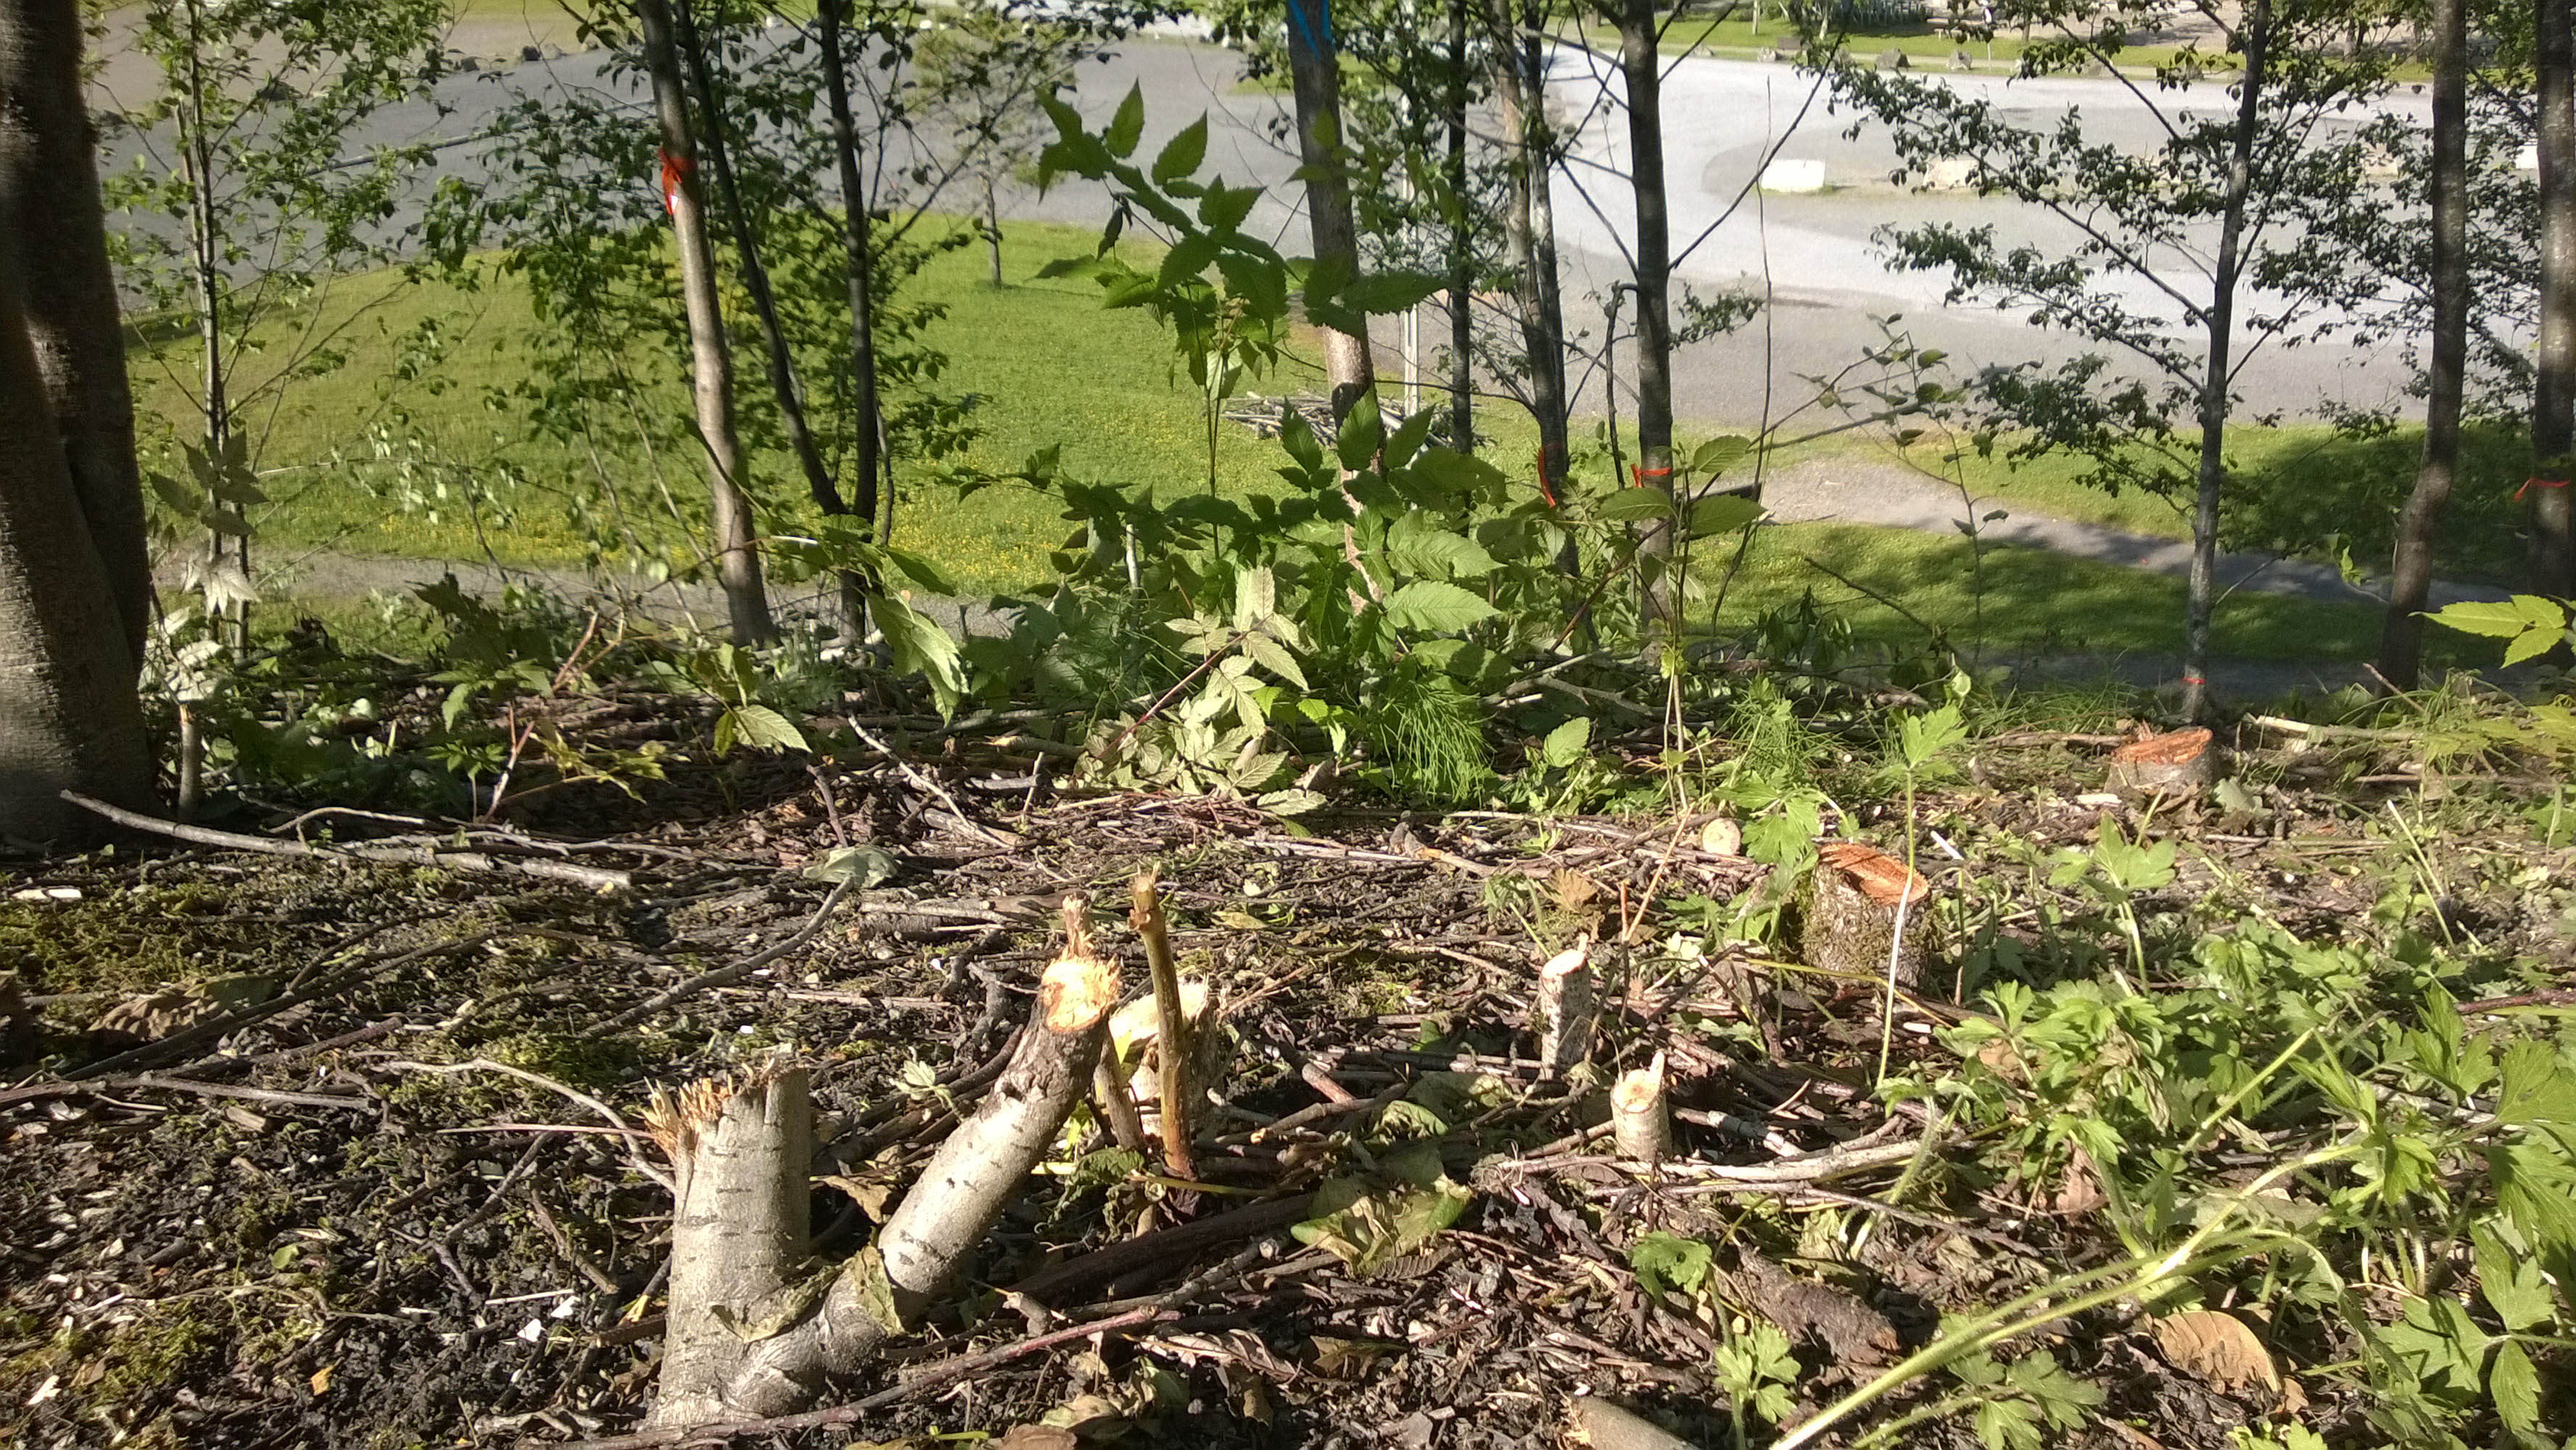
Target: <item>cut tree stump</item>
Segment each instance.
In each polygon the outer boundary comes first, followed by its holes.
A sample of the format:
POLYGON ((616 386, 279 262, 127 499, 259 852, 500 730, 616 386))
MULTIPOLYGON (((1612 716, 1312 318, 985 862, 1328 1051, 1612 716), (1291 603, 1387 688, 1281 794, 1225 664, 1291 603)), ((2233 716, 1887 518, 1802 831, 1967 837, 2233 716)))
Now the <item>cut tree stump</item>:
POLYGON ((2114 791, 2143 795, 2160 793, 2175 796, 2197 796, 2212 787, 2218 779, 2221 751, 2215 746, 2212 731, 2200 726, 2148 735, 2118 747, 2110 758, 2108 784, 2114 791))
POLYGON ((1034 1017, 978 1107, 953 1129, 866 1251, 838 1265, 804 1263, 813 1141, 805 1070, 785 1062, 657 1096, 645 1123, 674 1166, 675 1206, 663 1366, 649 1425, 668 1429, 779 1416, 800 1410, 817 1396, 826 1376, 849 1373, 912 1323, 949 1284, 1009 1198, 1052 1148, 1071 1109, 1092 1082, 1107 1018, 1121 991, 1117 965, 1092 951, 1081 897, 1065 903, 1067 946, 1041 977, 1034 1017))
POLYGON ((1533 1003, 1533 1031, 1538 1040, 1538 1057, 1547 1075, 1555 1078, 1569 1073, 1588 1058, 1592 1043, 1594 1007, 1594 977, 1589 963, 1590 945, 1587 941, 1554 956, 1540 968, 1533 1003))
POLYGON ((1614 1083, 1610 1096, 1614 1140, 1621 1156, 1656 1164, 1671 1155, 1672 1143, 1664 1054, 1659 1051, 1647 1067, 1626 1072, 1614 1083))
POLYGON ((1829 842, 1820 849, 1803 920, 1805 961, 1821 970, 1877 980, 1888 975, 1892 950, 1897 984, 1914 985, 1933 942, 1928 882, 1899 859, 1862 843, 1829 842))

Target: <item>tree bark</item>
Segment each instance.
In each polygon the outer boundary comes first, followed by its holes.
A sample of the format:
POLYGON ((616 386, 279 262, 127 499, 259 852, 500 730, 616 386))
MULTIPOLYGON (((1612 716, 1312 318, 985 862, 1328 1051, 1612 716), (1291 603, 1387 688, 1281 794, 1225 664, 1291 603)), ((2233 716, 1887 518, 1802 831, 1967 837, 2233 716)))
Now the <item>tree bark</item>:
MULTIPOLYGON (((109 569, 94 544, 51 410, 22 300, 12 228, 0 228, 0 838, 17 844, 83 841, 96 835, 97 821, 60 795, 70 789, 130 807, 150 804, 153 776, 136 688, 137 668, 125 635, 109 569)), ((12 172, 0 172, 0 216, 23 217, 12 172)), ((17 131, 34 118, 13 106, 0 111, 0 130, 17 131)))
MULTIPOLYGON (((1340 263, 1347 278, 1359 276, 1359 253, 1342 133, 1337 51, 1331 27, 1330 0, 1288 0, 1288 56, 1294 93, 1301 166, 1305 173, 1311 244, 1316 264, 1340 263)), ((1326 372, 1337 418, 1375 384, 1368 337, 1325 328, 1326 372)))
POLYGON ((13 199, 12 226, 21 267, 27 329, 87 532, 105 568, 128 656, 139 665, 155 603, 135 447, 135 428, 115 282, 108 258, 94 150, 96 140, 81 82, 82 20, 78 0, 8 0, 0 9, 0 172, 0 190, 13 199))
POLYGON ((776 634, 767 601, 732 398, 732 366, 705 222, 704 190, 697 174, 697 154, 668 0, 636 0, 659 124, 666 203, 672 220, 691 345, 696 421, 708 456, 710 497, 720 585, 726 598, 731 634, 737 645, 765 642, 776 634))
MULTIPOLYGON (((1538 0, 1531 0, 1526 20, 1514 8, 1515 0, 1499 0, 1495 17, 1495 84, 1502 133, 1511 149, 1505 226, 1506 248, 1515 276, 1530 407, 1539 432, 1538 467, 1542 492, 1552 506, 1561 502, 1569 468, 1568 425, 1561 300, 1552 219, 1553 138, 1545 115, 1545 55, 1537 28, 1538 0)), ((1580 575, 1579 550, 1570 534, 1560 552, 1559 565, 1568 576, 1580 575)))
MULTIPOLYGON (((1638 458, 1635 481, 1673 499, 1669 308, 1670 244, 1660 116, 1660 58, 1655 0, 1624 0, 1618 14, 1634 192, 1638 458)), ((1681 581, 1670 573, 1677 520, 1649 523, 1641 549, 1642 625, 1678 628, 1681 581)))
POLYGON ((2245 68, 2241 79, 2217 253, 2214 259, 2212 301, 2206 316, 2207 370, 2198 401, 2201 434, 2193 528, 2193 554, 2188 578, 2182 712, 2187 720, 2199 720, 2206 707, 2212 617, 2215 603, 2218 513, 2225 482, 2224 439, 2231 408, 2230 373, 2233 319, 2247 209, 2252 186, 2252 154, 2259 138, 2260 106, 2271 26, 2271 0, 2249 0, 2243 49, 2245 68))
MULTIPOLYGON (((844 41, 850 0, 823 0, 819 13, 819 34, 845 219, 846 280, 851 318, 851 370, 854 401, 852 514, 867 520, 881 544, 889 531, 877 529, 881 508, 879 484, 884 433, 873 346, 873 263, 868 194, 860 167, 856 126, 851 104, 844 41)), ((885 498, 881 506, 890 524, 892 499, 885 498)))
POLYGON ((2425 609, 2432 579, 2432 548, 2440 515, 2452 491, 2459 464, 2468 334, 2467 0, 2432 0, 2433 63, 2430 180, 2432 332, 2425 438, 2416 484, 2400 513, 2378 670, 2389 687, 2412 690, 2419 681, 2425 609))
MULTIPOLYGON (((818 512, 828 518, 845 516, 850 512, 810 430, 804 396, 780 319, 771 283, 730 156, 722 100, 712 65, 688 0, 677 0, 674 10, 679 42, 695 84, 705 129, 705 154, 716 180, 746 288, 763 335, 768 376, 784 430, 818 512)), ((854 642, 862 637, 866 626, 865 577, 854 569, 837 570, 844 639, 854 642)))
POLYGON ((1471 69, 1467 0, 1449 0, 1448 47, 1449 72, 1446 100, 1446 177, 1451 198, 1448 291, 1450 337, 1451 446, 1463 454, 1475 450, 1473 403, 1473 296, 1475 283, 1473 210, 1468 159, 1468 109, 1471 69))
POLYGON ((2576 452, 2576 0, 2535 0, 2540 264, 2538 345, 2531 434, 2538 485, 2528 488, 2530 586, 2536 593, 2564 598, 2576 595, 2576 497, 2571 497, 2569 453, 2576 452))

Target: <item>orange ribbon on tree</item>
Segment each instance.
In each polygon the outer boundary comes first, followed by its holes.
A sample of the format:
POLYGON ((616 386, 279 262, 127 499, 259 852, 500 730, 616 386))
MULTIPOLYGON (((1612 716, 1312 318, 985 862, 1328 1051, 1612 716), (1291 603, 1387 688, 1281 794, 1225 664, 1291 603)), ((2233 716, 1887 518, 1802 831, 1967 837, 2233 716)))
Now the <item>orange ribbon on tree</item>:
POLYGON ((660 185, 667 212, 676 217, 681 192, 685 179, 694 172, 694 162, 674 156, 666 150, 657 150, 660 164, 660 185))

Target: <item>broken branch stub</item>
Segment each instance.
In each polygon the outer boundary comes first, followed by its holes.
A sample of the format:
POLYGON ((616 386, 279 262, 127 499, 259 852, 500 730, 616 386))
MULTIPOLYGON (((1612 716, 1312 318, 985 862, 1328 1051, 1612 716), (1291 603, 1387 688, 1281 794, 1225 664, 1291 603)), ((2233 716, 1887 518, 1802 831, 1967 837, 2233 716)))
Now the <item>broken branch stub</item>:
POLYGON ((1191 1147, 1192 1130, 1190 1068, 1193 1056, 1190 1026, 1154 873, 1150 868, 1132 879, 1130 922, 1142 941, 1147 958, 1158 1019, 1159 1077, 1161 1104, 1161 1136, 1166 1166, 1171 1175, 1188 1181, 1197 1177, 1191 1147))
POLYGON ((1106 1018, 1120 991, 1117 965, 1092 953, 1079 897, 1066 902, 1067 947, 1042 975, 1034 1020, 976 1110, 953 1130, 867 1250, 838 1266, 803 1263, 813 1143, 804 1071, 790 1066, 695 1084, 673 1098, 658 1096, 647 1122, 678 1170, 664 1367, 649 1425, 675 1428, 784 1415, 811 1402, 826 1375, 851 1372, 914 1320, 955 1275, 1011 1194, 1051 1148, 1071 1108, 1092 1080, 1106 1018))
POLYGON ((2221 754, 2216 747, 2212 731, 2201 726, 2144 736, 2117 748, 2110 758, 2107 784, 2115 791, 2140 795, 2160 793, 2177 796, 2196 796, 2216 784, 2221 754))
POLYGON ((1610 1095, 1611 1119, 1615 1143, 1622 1157, 1654 1163, 1671 1155, 1672 1142, 1665 1073, 1665 1055, 1659 1051, 1647 1067, 1626 1072, 1614 1084, 1610 1095))
POLYGON ((1594 980, 1589 961, 1589 942, 1584 942, 1553 957, 1540 968, 1534 1008, 1539 1060, 1548 1076, 1563 1076, 1585 1061, 1590 1054, 1594 1008, 1594 980))
POLYGON ((1929 882, 1899 859, 1862 843, 1843 841, 1823 845, 1814 871, 1804 922, 1804 954, 1808 964, 1824 971, 1872 980, 1886 977, 1893 956, 1896 983, 1910 986, 1917 981, 1932 942, 1929 882))

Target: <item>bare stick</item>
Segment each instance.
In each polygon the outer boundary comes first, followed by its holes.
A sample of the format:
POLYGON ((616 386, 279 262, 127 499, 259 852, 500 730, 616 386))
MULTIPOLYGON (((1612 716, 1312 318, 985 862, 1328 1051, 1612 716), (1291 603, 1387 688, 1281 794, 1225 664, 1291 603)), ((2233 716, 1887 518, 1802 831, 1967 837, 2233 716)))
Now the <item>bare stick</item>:
POLYGON ((731 965, 693 977, 612 1018, 592 1030, 593 1036, 604 1036, 633 1027, 680 1000, 720 987, 730 985, 785 957, 812 940, 853 885, 847 877, 835 885, 804 925, 786 939, 731 965))
POLYGON ((1539 1057, 1545 1074, 1562 1077, 1590 1056, 1594 985, 1588 958, 1588 941, 1556 955, 1540 968, 1535 1004, 1539 1057))
POLYGON ((1135 876, 1131 886, 1132 903, 1129 920, 1143 942, 1158 1011, 1158 1052, 1161 1107, 1161 1135, 1167 1169, 1175 1177, 1194 1180, 1197 1176, 1190 1145, 1192 1123, 1189 1081, 1193 1042, 1154 873, 1150 869, 1135 876))
POLYGON ((444 850, 415 846, 361 843, 343 847, 324 848, 180 823, 128 810, 70 791, 64 791, 61 798, 119 825, 195 844, 272 856, 344 859, 525 875, 577 884, 595 891, 631 892, 634 882, 628 872, 548 860, 520 860, 477 852, 444 850))
POLYGON ((1125 1074, 1121 1072, 1111 1050, 1105 1049, 1095 1069, 1092 1091, 1094 1102, 1113 1139, 1120 1148, 1141 1153, 1146 1145, 1145 1132, 1125 1074))
POLYGON ((1671 1155, 1672 1140, 1666 1090, 1664 1053, 1658 1052, 1648 1067, 1624 1073, 1613 1086, 1610 1099, 1614 1139, 1621 1156, 1657 1164, 1671 1155))

